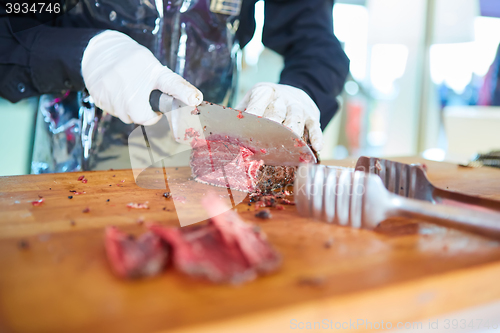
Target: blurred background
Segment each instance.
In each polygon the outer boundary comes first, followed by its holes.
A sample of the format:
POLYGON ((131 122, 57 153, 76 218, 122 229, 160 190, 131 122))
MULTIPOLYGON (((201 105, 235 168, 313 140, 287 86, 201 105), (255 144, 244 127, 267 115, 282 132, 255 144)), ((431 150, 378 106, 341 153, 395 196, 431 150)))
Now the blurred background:
MULTIPOLYGON (((341 108, 325 131, 325 147, 320 153, 322 159, 340 159, 350 156, 366 155, 383 157, 421 155, 428 159, 464 163, 475 154, 500 148, 500 85, 499 81, 500 0, 337 0, 333 10, 334 31, 350 60, 350 74, 340 99, 341 108)), ((14 104, 0 99, 0 175, 29 174, 38 99, 30 99, 14 104)), ((254 37, 243 51, 242 73, 239 78, 239 99, 256 83, 264 81, 277 82, 283 65, 281 57, 262 45, 261 36, 264 17, 264 2, 258 1, 255 12, 257 27, 254 37)))

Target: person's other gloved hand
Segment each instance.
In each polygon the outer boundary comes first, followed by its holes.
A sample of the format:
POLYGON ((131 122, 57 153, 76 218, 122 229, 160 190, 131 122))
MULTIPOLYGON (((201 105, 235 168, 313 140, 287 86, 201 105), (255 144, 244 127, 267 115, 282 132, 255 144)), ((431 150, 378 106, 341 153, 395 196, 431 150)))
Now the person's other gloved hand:
POLYGON ((321 151, 323 144, 323 137, 320 125, 320 111, 309 95, 302 90, 288 85, 269 83, 258 83, 250 90, 246 94, 243 99, 235 108, 238 110, 242 110, 246 109, 245 112, 264 117, 283 124, 302 138, 305 128, 309 131, 309 135, 312 147, 317 151, 321 151))
POLYGON ((141 45, 126 35, 117 31, 107 30, 93 37, 84 51, 81 64, 83 77, 85 85, 93 99, 96 106, 119 118, 125 123, 133 123, 147 125, 151 125, 157 122, 160 118, 151 108, 149 101, 151 91, 157 89, 181 101, 190 106, 198 106, 203 100, 203 96, 200 91, 180 76, 161 64, 147 48, 141 45))

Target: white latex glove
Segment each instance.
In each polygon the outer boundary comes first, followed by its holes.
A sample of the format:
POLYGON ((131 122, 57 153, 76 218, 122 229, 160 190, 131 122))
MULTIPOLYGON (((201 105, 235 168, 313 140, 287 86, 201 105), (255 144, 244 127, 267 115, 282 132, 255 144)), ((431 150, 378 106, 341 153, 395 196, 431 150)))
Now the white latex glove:
POLYGON ((289 128, 302 138, 305 127, 308 131, 312 147, 317 151, 321 151, 323 144, 323 137, 319 121, 320 117, 320 112, 314 101, 302 90, 288 85, 269 83, 259 83, 247 92, 242 101, 236 107, 237 111, 246 109, 245 112, 261 116, 280 123, 289 128))
POLYGON ((176 98, 190 106, 198 106, 203 100, 203 96, 200 91, 180 76, 161 64, 148 49, 124 34, 113 30, 107 30, 93 37, 84 52, 81 64, 83 77, 85 85, 93 99, 96 106, 119 118, 125 123, 134 123, 146 125, 152 125, 162 117, 152 110, 149 101, 151 91, 157 89, 176 98))

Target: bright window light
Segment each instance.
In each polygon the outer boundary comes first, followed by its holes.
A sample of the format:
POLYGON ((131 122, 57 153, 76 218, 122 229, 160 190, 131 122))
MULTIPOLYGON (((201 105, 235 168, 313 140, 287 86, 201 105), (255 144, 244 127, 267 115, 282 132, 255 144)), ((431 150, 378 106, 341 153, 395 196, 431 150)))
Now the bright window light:
POLYGON ((469 43, 441 44, 432 45, 430 50, 431 68, 431 78, 434 83, 439 84, 444 83, 458 93, 462 93, 472 78, 473 69, 475 61, 474 56, 474 42, 469 43))
POLYGON ((440 44, 432 45, 430 50, 431 72, 432 81, 436 84, 440 84, 444 83, 451 88, 458 94, 462 93, 471 80, 473 74, 480 76, 484 76, 488 72, 489 68, 495 57, 500 40, 500 18, 478 17, 474 21, 475 37, 475 41, 468 43, 440 44))
POLYGON ((402 44, 375 44, 372 48, 370 70, 370 75, 372 86, 381 93, 387 95, 392 95, 394 92, 394 82, 403 76, 405 70, 409 52, 408 47, 402 44))
POLYGON ((365 6, 353 5, 337 3, 334 7, 333 11, 334 33, 339 40, 344 43, 344 50, 350 60, 350 71, 352 75, 358 82, 362 82, 366 77, 367 48, 368 42, 368 12, 365 6))
POLYGON ((475 48, 474 52, 475 61, 473 71, 480 76, 484 76, 487 72, 496 55, 497 48, 500 43, 500 18, 484 17, 477 17, 474 22, 475 34, 475 48))

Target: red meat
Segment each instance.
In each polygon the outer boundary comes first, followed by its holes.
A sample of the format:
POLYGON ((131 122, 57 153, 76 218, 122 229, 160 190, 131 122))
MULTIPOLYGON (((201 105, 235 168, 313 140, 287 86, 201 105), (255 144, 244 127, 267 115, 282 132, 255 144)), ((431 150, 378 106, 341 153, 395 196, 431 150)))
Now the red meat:
POLYGON ((204 183, 208 183, 216 186, 225 187, 246 192, 253 192, 257 190, 259 170, 263 164, 262 160, 256 161, 249 158, 255 154, 249 149, 226 141, 218 140, 208 140, 194 139, 191 144, 193 149, 190 164, 195 180, 204 183))
POLYGON ((276 270, 281 262, 280 256, 267 241, 265 235, 253 226, 242 221, 238 215, 227 207, 214 196, 207 196, 203 202, 205 209, 212 215, 222 211, 226 212, 212 218, 207 225, 199 226, 193 226, 181 228, 170 228, 157 225, 149 227, 153 232, 169 243, 172 249, 172 259, 175 267, 188 275, 206 278, 214 282, 229 282, 237 284, 254 279, 260 273, 266 273, 276 270))
POLYGON ((185 130, 185 135, 184 140, 187 140, 189 138, 195 138, 200 136, 198 132, 193 128, 189 128, 185 130))
POLYGON ((34 201, 31 202, 33 206, 38 206, 42 205, 45 200, 44 198, 43 198, 38 199, 40 200, 34 201))
POLYGON ((105 231, 105 245, 107 256, 113 270, 119 277, 126 278, 136 278, 156 275, 162 271, 168 259, 168 248, 159 237, 151 232, 148 232, 142 235, 137 239, 120 231, 115 227, 107 227, 105 231))

